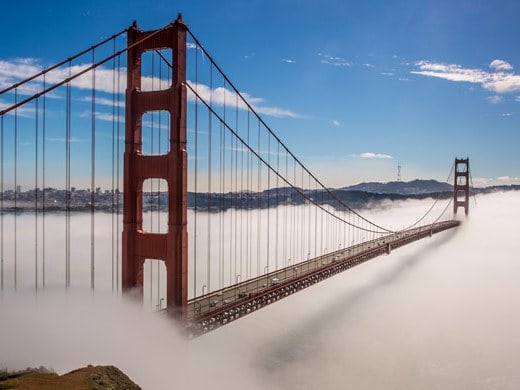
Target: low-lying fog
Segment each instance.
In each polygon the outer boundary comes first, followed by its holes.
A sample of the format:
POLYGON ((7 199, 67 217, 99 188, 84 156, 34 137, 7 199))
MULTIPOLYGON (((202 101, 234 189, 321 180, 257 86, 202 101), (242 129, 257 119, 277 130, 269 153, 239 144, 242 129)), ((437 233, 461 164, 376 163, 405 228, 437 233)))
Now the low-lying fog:
MULTIPOLYGON (((192 341, 185 341, 170 322, 118 297, 106 294, 49 288, 37 297, 32 290, 13 292, 5 290, 0 305, 0 368, 15 369, 42 365, 53 368, 60 373, 89 364, 113 364, 120 368, 145 389, 199 389, 206 388, 229 389, 406 389, 516 389, 520 387, 520 339, 517 334, 520 327, 520 271, 518 239, 520 228, 520 192, 480 195, 471 205, 470 218, 459 228, 410 245, 350 270, 192 341)), ((402 226, 408 225, 411 215, 420 215, 432 201, 395 203, 393 209, 371 211, 371 217, 403 219, 402 226)))

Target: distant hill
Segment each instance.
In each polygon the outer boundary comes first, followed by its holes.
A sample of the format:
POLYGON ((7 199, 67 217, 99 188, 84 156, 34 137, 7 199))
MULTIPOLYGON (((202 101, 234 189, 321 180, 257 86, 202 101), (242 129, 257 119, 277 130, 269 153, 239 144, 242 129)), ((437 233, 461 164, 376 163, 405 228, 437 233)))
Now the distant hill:
POLYGON ((384 194, 415 195, 427 194, 445 192, 451 192, 453 187, 451 184, 443 183, 433 180, 414 180, 409 182, 395 181, 384 183, 374 182, 362 183, 342 188, 342 190, 351 191, 358 191, 371 193, 384 194))
POLYGON ((42 367, 38 369, 33 369, 29 368, 22 371, 10 373, 4 372, 0 372, 0 389, 20 389, 29 390, 36 389, 40 390, 53 389, 79 389, 102 390, 106 389, 119 390, 140 390, 141 388, 133 382, 122 372, 117 368, 113 366, 90 366, 75 370, 60 376, 42 367))

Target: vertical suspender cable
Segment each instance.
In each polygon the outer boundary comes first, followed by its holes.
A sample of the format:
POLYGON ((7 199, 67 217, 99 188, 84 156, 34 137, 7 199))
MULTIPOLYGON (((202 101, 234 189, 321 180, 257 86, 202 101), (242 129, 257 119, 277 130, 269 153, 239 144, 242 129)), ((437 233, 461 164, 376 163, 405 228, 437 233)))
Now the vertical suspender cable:
MULTIPOLYGON (((270 263, 269 261, 270 253, 270 169, 267 169, 267 227, 266 256, 266 260, 267 274, 270 269, 269 267, 270 263)), ((268 133, 268 143, 267 154, 268 152, 267 161, 270 166, 270 134, 268 133)))
MULTIPOLYGON (((154 204, 153 200, 154 180, 153 178, 149 179, 150 187, 149 198, 150 228, 150 232, 154 233, 153 218, 154 211, 153 208, 154 204)), ((153 262, 149 260, 149 278, 150 284, 149 288, 150 298, 150 307, 153 311, 153 262)), ((150 155, 154 155, 154 132, 155 128, 154 123, 155 112, 153 110, 150 114, 151 118, 150 141, 150 155)), ((155 53, 153 50, 151 53, 151 90, 154 91, 155 89, 154 81, 155 77, 155 67, 154 65, 155 53)))
POLYGON ((218 259, 219 269, 219 278, 218 276, 219 284, 218 283, 219 289, 223 287, 223 256, 224 246, 223 227, 224 223, 223 216, 223 199, 224 195, 223 184, 223 156, 224 152, 223 145, 223 128, 222 121, 219 121, 219 194, 219 214, 218 212, 219 220, 219 243, 218 247, 219 251, 218 259))
MULTIPOLYGON (((234 150, 235 156, 235 177, 234 184, 235 182, 234 201, 235 199, 234 206, 235 211, 234 214, 235 218, 234 223, 235 228, 234 231, 234 274, 236 277, 237 271, 237 257, 238 235, 238 213, 241 209, 239 205, 238 183, 238 149, 239 145, 237 137, 232 137, 235 141, 235 146, 234 150)), ((238 132, 238 107, 236 107, 236 126, 238 132)), ((233 284, 233 279, 231 279, 229 284, 233 284)))
MULTIPOLYGON (((18 134, 18 122, 17 109, 15 109, 14 118, 14 207, 15 211, 14 216, 14 285, 15 291, 17 288, 17 211, 18 186, 17 177, 17 166, 18 134)), ((17 95, 18 91, 16 87, 15 92, 15 103, 17 103, 17 95)))
MULTIPOLYGON (((157 188, 157 230, 160 234, 161 230, 161 207, 160 209, 161 202, 160 198, 161 194, 161 181, 162 180, 158 179, 157 188)), ((161 156, 161 127, 162 123, 161 119, 162 117, 162 113, 160 110, 158 113, 158 135, 157 139, 158 143, 158 147, 157 154, 161 156)), ((157 265, 157 296, 158 308, 161 309, 160 290, 161 286, 160 281, 160 274, 161 268, 159 262, 157 265)), ((159 90, 163 89, 162 88, 162 63, 159 58, 159 78, 159 90)))
MULTIPOLYGON (((247 206, 247 222, 246 226, 247 230, 246 239, 246 250, 247 254, 246 267, 246 277, 249 278, 252 264, 252 261, 250 233, 252 230, 252 224, 250 221, 252 212, 251 211, 251 192, 252 188, 251 177, 251 151, 247 150, 247 154, 247 206)), ((247 143, 249 146, 250 140, 250 109, 247 112, 247 143)))
MULTIPOLYGON (((210 109, 208 112, 208 175, 207 209, 208 211, 207 242, 207 276, 206 285, 208 292, 211 291, 211 224, 211 176, 212 172, 211 167, 211 157, 212 141, 211 137, 212 133, 212 113, 210 109)), ((211 63, 210 68, 210 108, 212 108, 213 100, 213 66, 211 63)))
MULTIPOLYGON (((283 243, 283 261, 286 266, 288 266, 289 265, 285 262, 288 262, 287 253, 287 249, 289 244, 287 236, 287 230, 288 222, 287 224, 288 205, 289 203, 287 197, 287 185, 285 185, 284 188, 284 218, 283 231, 284 229, 283 238, 284 236, 283 243)), ((288 153, 285 153, 285 177, 288 178, 288 153)))
MULTIPOLYGON (((279 186, 279 176, 277 173, 276 178, 276 200, 275 204, 276 210, 276 215, 275 220, 276 218, 275 229, 275 269, 278 270, 279 264, 278 265, 279 257, 279 239, 278 235, 279 233, 279 204, 280 206, 279 195, 280 191, 279 186)), ((281 143, 277 142, 277 169, 276 167, 277 172, 280 172, 280 144, 281 143)))
MULTIPOLYGON (((261 211, 262 209, 260 193, 261 193, 261 163, 260 159, 257 159, 258 162, 257 167, 257 171, 258 175, 257 176, 258 182, 257 193, 258 203, 257 208, 258 212, 257 225, 257 271, 256 275, 259 276, 261 275, 260 263, 261 233, 261 218, 262 214, 261 211)), ((259 154, 261 149, 260 130, 260 121, 258 121, 257 133, 258 137, 258 148, 259 154)))
MULTIPOLYGON (((46 184, 46 96, 44 93, 43 97, 43 101, 42 126, 42 287, 45 288, 46 280, 45 266, 46 244, 46 223, 45 219, 46 215, 46 192, 45 188, 46 184)), ((43 77, 43 89, 46 90, 46 74, 43 77)))
MULTIPOLYGON (((96 138, 95 132, 96 120, 96 114, 95 110, 96 106, 95 100, 96 94, 96 68, 92 68, 92 115, 91 144, 91 205, 90 209, 91 217, 91 284, 91 289, 93 292, 95 285, 95 234, 95 204, 96 200, 95 175, 96 165, 95 160, 96 144, 95 146, 96 138)), ((92 49, 92 63, 95 64, 95 51, 92 49)))
POLYGON ((3 292, 4 286, 4 114, 0 118, 0 292, 3 292))
MULTIPOLYGON (((18 228, 17 223, 17 215, 16 208, 17 210, 18 192, 18 111, 17 107, 14 111, 14 211, 15 209, 14 218, 14 289, 16 289, 18 282, 17 268, 18 246, 17 233, 18 228)), ((14 102, 17 103, 18 101, 18 91, 17 87, 14 91, 14 102)))
MULTIPOLYGON (((116 90, 115 92, 116 80, 115 70, 116 64, 116 58, 114 57, 112 64, 112 127, 111 170, 111 290, 114 294, 115 255, 115 236, 117 233, 117 225, 115 225, 115 153, 115 146, 116 108, 116 90)), ((113 42, 113 53, 116 53, 116 41, 114 37, 113 42)))
MULTIPOLYGON (((234 177, 234 182, 235 186, 233 194, 234 205, 232 206, 234 209, 234 271, 234 275, 237 276, 237 257, 238 235, 238 214, 240 207, 238 203, 239 199, 238 190, 238 146, 239 148, 238 140, 236 136, 231 136, 234 141, 234 146, 233 153, 235 154, 234 159, 235 164, 234 177)), ((238 97, 235 93, 235 122, 236 132, 238 133, 239 129, 238 116, 238 97)), ((229 284, 233 284, 233 279, 231 279, 229 284)))
MULTIPOLYGON (((309 212, 309 219, 307 222, 307 239, 308 243, 307 250, 307 258, 310 258, 311 252, 311 220, 312 208, 312 204, 313 203, 309 202, 309 208, 308 206, 309 212)), ((309 190, 309 196, 311 193, 311 177, 308 173, 307 176, 309 179, 309 183, 307 187, 308 192, 309 190)))
MULTIPOLYGON (((198 96, 195 96, 195 111, 194 126, 195 130, 194 139, 194 153, 195 155, 194 170, 194 235, 193 240, 194 244, 193 249, 194 256, 193 263, 193 297, 195 298, 197 295, 197 239, 198 235, 197 226, 197 219, 198 209, 197 205, 198 195, 198 96)), ((195 54, 195 87, 198 93, 198 54, 199 50, 196 47, 195 54)))
MULTIPOLYGON (((292 249, 293 255, 292 253, 293 265, 299 260, 297 254, 297 234, 296 207, 297 193, 293 190, 291 195, 292 205, 292 249)), ((293 157, 293 186, 296 187, 296 161, 293 157)))
POLYGON ((120 236, 119 231, 120 223, 119 225, 120 217, 120 141, 120 104, 121 106, 120 97, 121 92, 120 90, 121 72, 120 55, 117 58, 117 102, 117 138, 116 154, 117 156, 116 161, 117 165, 116 170, 116 183, 117 187, 116 194, 116 224, 117 228, 116 241, 116 291, 119 291, 119 238, 120 236))
POLYGON ((220 277, 219 288, 224 287, 224 271, 225 263, 224 265, 225 251, 225 230, 224 205, 225 179, 225 158, 226 136, 223 123, 226 123, 226 84, 224 79, 223 94, 223 121, 219 122, 220 128, 220 211, 219 215, 220 219, 220 229, 219 233, 220 237, 220 246, 221 252, 219 256, 219 260, 220 268, 219 267, 220 277))
POLYGON ((240 211, 241 209, 240 218, 240 255, 239 274, 242 275, 243 271, 243 261, 247 258, 244 255, 243 247, 244 227, 244 212, 245 210, 243 194, 244 194, 244 154, 245 156, 244 148, 241 147, 241 173, 240 196, 240 211))
POLYGON ((35 263, 35 287, 36 293, 38 290, 38 170, 39 166, 38 162, 39 156, 38 157, 39 138, 39 130, 38 126, 39 120, 39 106, 38 108, 39 99, 35 99, 35 176, 34 199, 34 206, 35 228, 35 241, 34 245, 35 263))
MULTIPOLYGON (((69 80, 66 87, 66 159, 66 217, 65 215, 66 223, 65 231, 66 229, 65 262, 65 285, 67 289, 70 285, 70 188, 70 144, 71 100, 71 85, 69 80)), ((69 79, 71 75, 71 64, 69 60, 69 79)))

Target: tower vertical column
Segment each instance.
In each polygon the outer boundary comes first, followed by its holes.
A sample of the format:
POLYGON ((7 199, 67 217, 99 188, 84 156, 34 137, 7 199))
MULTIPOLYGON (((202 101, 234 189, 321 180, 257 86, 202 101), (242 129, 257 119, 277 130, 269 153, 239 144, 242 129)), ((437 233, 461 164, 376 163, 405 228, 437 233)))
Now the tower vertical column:
POLYGON ((455 159, 454 189, 453 196, 454 214, 456 215, 458 207, 463 207, 465 211, 465 215, 468 215, 469 211, 469 158, 463 159, 459 159, 455 159))
POLYGON ((123 231, 122 246, 122 285, 124 292, 136 287, 142 300, 143 268, 145 259, 156 259, 164 261, 167 271, 167 309, 183 316, 187 305, 187 163, 186 140, 186 27, 179 15, 175 22, 160 30, 146 32, 139 30, 135 22, 128 32, 128 53, 125 128, 123 231), (143 232, 142 200, 143 182, 152 178, 165 179, 168 185, 168 232, 164 234, 143 232), (158 91, 141 91, 141 55, 146 51, 170 48, 173 56, 172 63, 172 84, 166 89, 158 91), (142 117, 145 112, 159 110, 169 111, 170 117, 170 150, 166 155, 146 156, 142 154, 142 117))

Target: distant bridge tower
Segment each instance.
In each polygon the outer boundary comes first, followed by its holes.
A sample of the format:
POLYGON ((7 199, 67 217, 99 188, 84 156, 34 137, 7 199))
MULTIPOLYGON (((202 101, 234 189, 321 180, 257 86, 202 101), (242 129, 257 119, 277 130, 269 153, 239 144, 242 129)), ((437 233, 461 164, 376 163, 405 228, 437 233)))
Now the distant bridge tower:
POLYGON ((456 215, 458 207, 463 207, 465 211, 465 215, 468 215, 469 209, 469 158, 463 159, 457 159, 456 157, 455 162, 454 189, 453 195, 454 213, 456 215))
POLYGON ((176 21, 165 28, 153 31, 141 31, 135 22, 128 32, 128 68, 127 72, 125 146, 124 163, 124 205, 122 263, 122 286, 125 291, 136 287, 142 300, 143 278, 143 267, 146 259, 155 259, 164 261, 167 272, 167 308, 177 314, 184 315, 187 304, 187 163, 186 140, 186 34, 187 29, 180 15, 176 21), (152 178, 164 179, 168 185, 168 232, 163 234, 143 231, 143 181, 152 178), (167 89, 156 91, 141 91, 141 57, 146 50, 172 49, 172 83, 167 89), (160 110, 170 113, 170 139, 169 152, 162 155, 142 155, 142 116, 147 112, 160 110))

